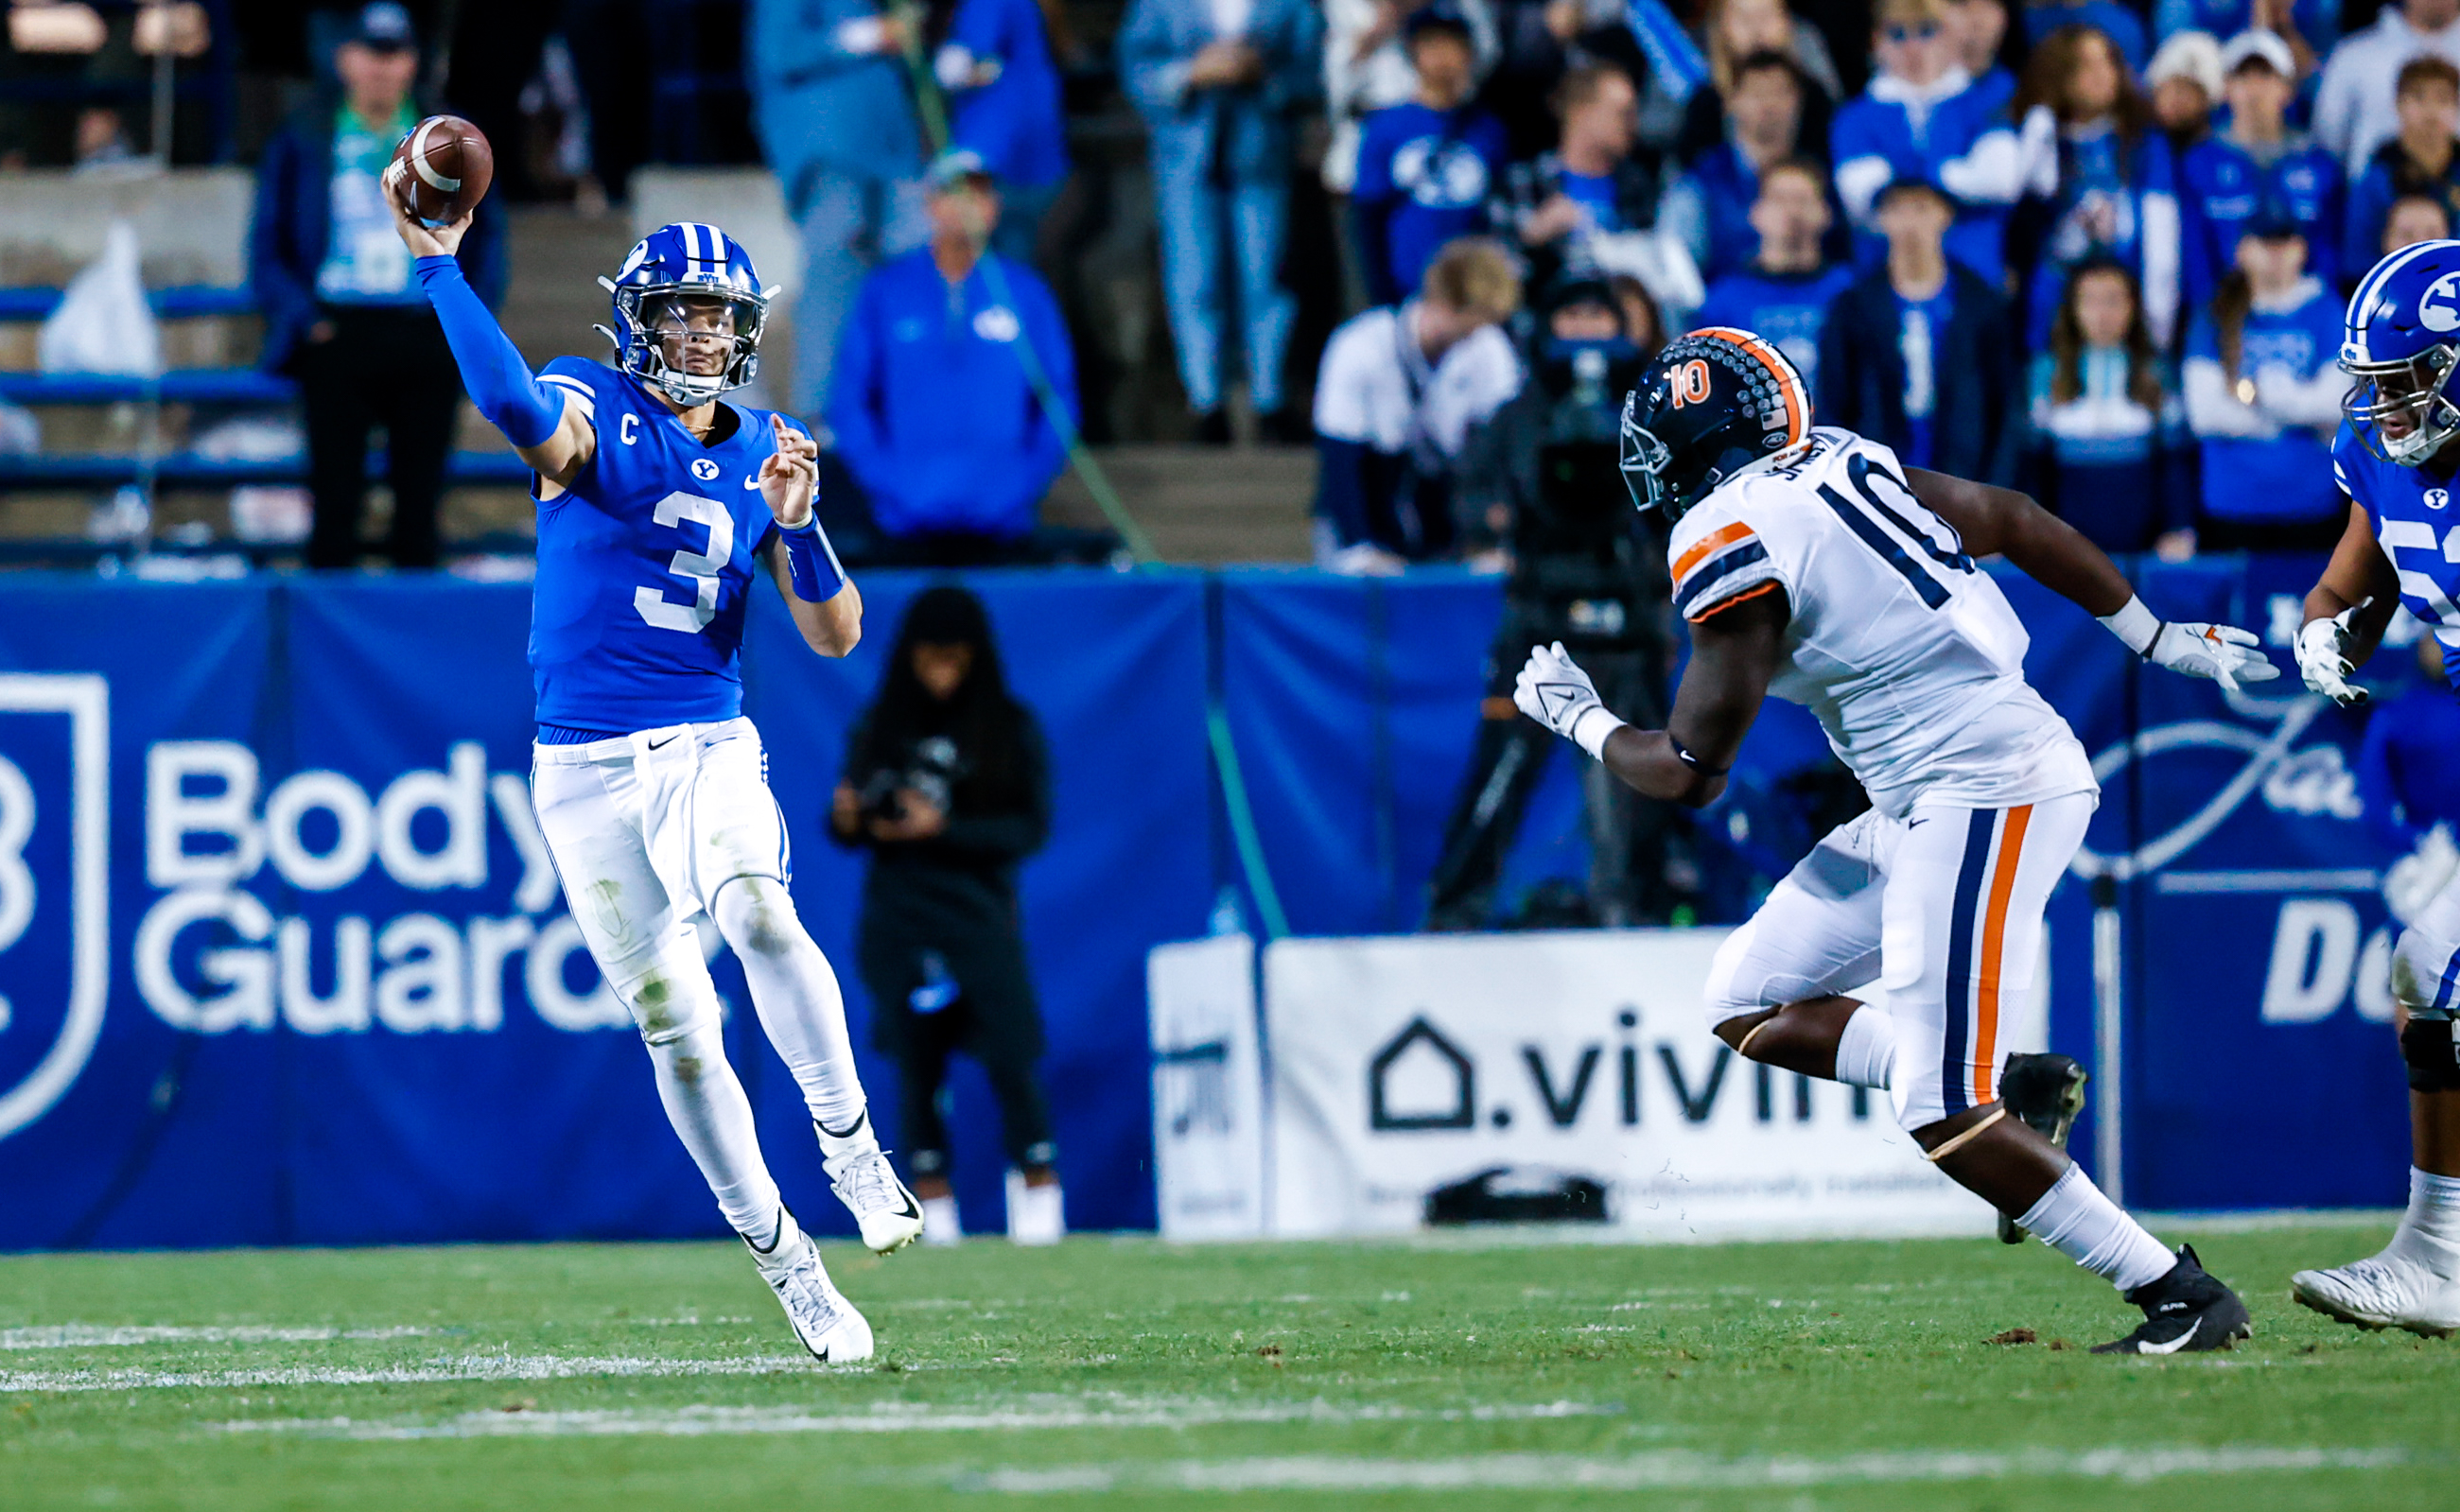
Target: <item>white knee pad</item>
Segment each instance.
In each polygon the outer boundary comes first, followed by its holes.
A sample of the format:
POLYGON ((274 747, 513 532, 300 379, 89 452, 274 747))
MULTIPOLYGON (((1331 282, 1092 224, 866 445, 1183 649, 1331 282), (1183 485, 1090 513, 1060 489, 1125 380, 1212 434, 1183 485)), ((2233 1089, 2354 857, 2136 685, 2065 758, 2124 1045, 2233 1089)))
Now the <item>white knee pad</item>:
POLYGON ((2460 1005, 2460 970, 2455 970, 2454 955, 2460 946, 2441 930, 2430 927, 2435 921, 2430 913, 2402 932, 2394 951, 2391 977, 2392 997, 2412 1009, 2451 1009, 2460 1005))
POLYGON ((631 1014, 645 1042, 654 1049, 679 1043, 701 1032, 720 1026, 721 1008, 693 931, 687 925, 631 964, 605 973, 609 987, 631 1014))
MULTIPOLYGON (((1876 983, 1858 980, 1840 983, 1826 960, 1805 959, 1794 942, 1785 937, 1793 911, 1768 906, 1732 933, 1719 948, 1703 989, 1703 1008, 1711 1031, 1730 1020, 1807 999, 1840 994, 1870 998, 1877 996, 1876 983)), ((1848 977, 1859 977, 1862 973, 1847 973, 1848 977)))
POLYGON ((717 891, 711 914, 728 944, 739 954, 779 958, 809 943, 808 934, 801 926, 787 886, 771 876, 746 875, 728 880, 717 891))
POLYGON ((1745 923, 1727 937, 1717 952, 1703 989, 1703 1007, 1711 1032, 1734 1018, 1755 1014, 1779 1005, 1762 1000, 1761 990, 1764 973, 1753 969, 1752 943, 1758 932, 1755 919, 1745 923))

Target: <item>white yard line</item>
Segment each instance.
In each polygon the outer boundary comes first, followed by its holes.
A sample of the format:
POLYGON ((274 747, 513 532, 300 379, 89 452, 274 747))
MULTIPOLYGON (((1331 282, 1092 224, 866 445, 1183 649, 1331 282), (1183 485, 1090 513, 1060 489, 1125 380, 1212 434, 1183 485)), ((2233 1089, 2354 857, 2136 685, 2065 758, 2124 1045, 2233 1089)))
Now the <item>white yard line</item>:
POLYGON ((244 1419, 213 1425, 223 1431, 295 1433, 317 1437, 388 1440, 519 1437, 687 1437, 713 1435, 963 1433, 1084 1429, 1178 1428, 1225 1424, 1341 1425, 1367 1422, 1439 1422, 1528 1420, 1616 1414, 1618 1408, 1565 1402, 1451 1410, 1411 1408, 1380 1404, 1344 1405, 1322 1401, 1249 1403, 1164 1398, 1117 1400, 1102 1405, 1066 1403, 970 1410, 887 1403, 867 1412, 822 1414, 793 1408, 752 1408, 699 1405, 666 1411, 478 1412, 433 1422, 400 1419, 244 1419))
POLYGON ((47 1372, 0 1372, 0 1394, 286 1386, 350 1386, 486 1381, 534 1381, 593 1376, 674 1376, 758 1375, 823 1369, 807 1355, 696 1359, 618 1356, 506 1355, 463 1355, 385 1368, 293 1367, 193 1371, 95 1370, 47 1372))
POLYGON ((2086 1451, 2029 1450, 2007 1453, 1885 1453, 1830 1459, 1774 1458, 1722 1459, 1674 1450, 1622 1457, 1510 1454, 1417 1460, 1297 1457, 1146 1464, 1125 1463, 1007 1469, 951 1477, 958 1488, 1006 1494, 1098 1492, 1114 1490, 1375 1492, 1380 1491, 1786 1488, 1836 1484, 1994 1480, 2019 1476, 2067 1477, 2138 1482, 2177 1476, 2386 1468, 2411 1462, 2407 1450, 2305 1448, 2249 1445, 2214 1448, 2112 1448, 2086 1451))
POLYGON ((410 1327, 344 1330, 330 1327, 279 1326, 118 1326, 67 1324, 0 1329, 0 1351, 51 1350, 117 1347, 187 1342, 225 1344, 288 1343, 343 1340, 373 1340, 430 1336, 445 1330, 410 1327))

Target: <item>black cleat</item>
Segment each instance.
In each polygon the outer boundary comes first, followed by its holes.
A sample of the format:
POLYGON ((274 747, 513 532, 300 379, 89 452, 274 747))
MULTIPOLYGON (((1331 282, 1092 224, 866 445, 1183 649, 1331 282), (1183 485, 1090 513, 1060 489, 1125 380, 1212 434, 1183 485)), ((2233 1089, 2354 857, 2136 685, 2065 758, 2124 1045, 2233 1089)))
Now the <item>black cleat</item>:
MULTIPOLYGON (((2089 1075, 2076 1060, 2062 1054, 2010 1054, 1999 1077, 1999 1099, 2010 1116, 2019 1119, 2054 1146, 2065 1148, 2074 1121, 2085 1105, 2084 1088, 2089 1075)), ((1999 1216, 1999 1236, 2005 1245, 2020 1244, 2026 1234, 2015 1219, 2004 1213, 1999 1216)))
POLYGON ((2236 1293, 2203 1270, 2192 1247, 2180 1246, 2177 1264, 2158 1279, 2125 1294, 2125 1301, 2144 1309, 2146 1321, 2125 1337, 2094 1348, 2091 1353, 2161 1355, 2231 1349, 2237 1340, 2253 1336, 2249 1312, 2236 1293))

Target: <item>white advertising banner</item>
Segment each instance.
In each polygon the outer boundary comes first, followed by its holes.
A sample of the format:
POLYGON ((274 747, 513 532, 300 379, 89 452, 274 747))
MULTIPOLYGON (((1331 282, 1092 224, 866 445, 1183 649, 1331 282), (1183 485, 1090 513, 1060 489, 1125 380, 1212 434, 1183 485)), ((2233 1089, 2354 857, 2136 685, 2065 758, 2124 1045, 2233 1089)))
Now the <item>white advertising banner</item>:
MULTIPOLYGON (((1278 940, 1265 951, 1263 977, 1271 1070, 1267 1229, 1278 1236, 1361 1234, 1416 1229, 1439 1210, 1446 1218, 1583 1217, 1603 1209, 1602 1234, 1646 1240, 1982 1233, 1993 1223, 1986 1206, 1939 1175, 1897 1126, 1887 1097, 1771 1070, 1738 1058, 1707 1032, 1699 1001, 1723 929, 1278 940)), ((2044 1041, 2043 997, 2035 992, 2007 1028, 2010 1047, 2036 1048, 2044 1041)))
POLYGON ((1241 934, 1156 948, 1148 957, 1149 1015, 1159 1229, 1166 1240, 1256 1237, 1263 1231, 1262 1074, 1259 1050, 1253 941, 1241 934))

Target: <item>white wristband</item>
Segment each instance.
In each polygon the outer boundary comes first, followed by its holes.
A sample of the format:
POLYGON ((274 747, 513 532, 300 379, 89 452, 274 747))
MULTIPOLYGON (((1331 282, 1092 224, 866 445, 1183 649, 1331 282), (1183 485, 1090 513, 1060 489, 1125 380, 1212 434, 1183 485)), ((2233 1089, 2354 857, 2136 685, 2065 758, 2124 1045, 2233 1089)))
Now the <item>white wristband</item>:
POLYGON ((1614 716, 1601 705, 1593 704, 1575 719, 1571 737, 1592 759, 1601 761, 1604 745, 1613 733, 1625 725, 1625 722, 1614 716), (1590 724, 1590 716, 1598 716, 1598 723, 1590 724))
POLYGON ((2139 597, 2131 597, 2118 612, 2098 618, 2100 622, 2140 657, 2148 654, 2162 626, 2162 622, 2142 601, 2139 597))

